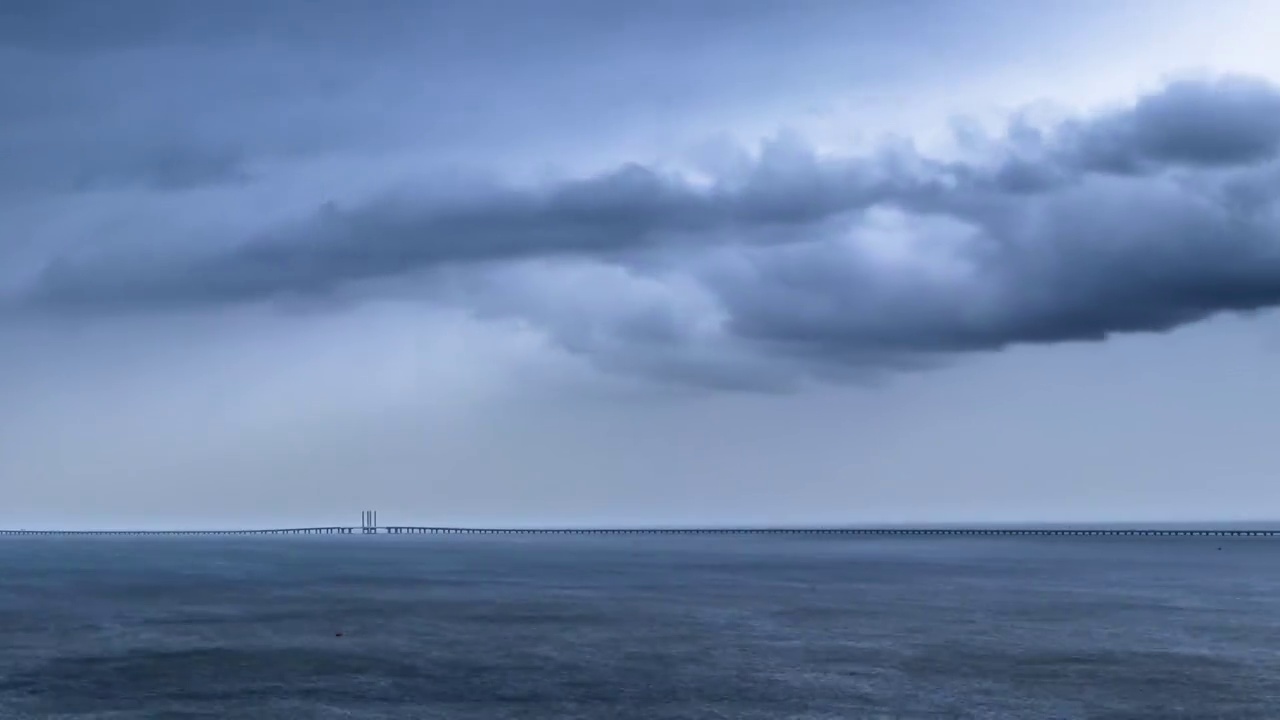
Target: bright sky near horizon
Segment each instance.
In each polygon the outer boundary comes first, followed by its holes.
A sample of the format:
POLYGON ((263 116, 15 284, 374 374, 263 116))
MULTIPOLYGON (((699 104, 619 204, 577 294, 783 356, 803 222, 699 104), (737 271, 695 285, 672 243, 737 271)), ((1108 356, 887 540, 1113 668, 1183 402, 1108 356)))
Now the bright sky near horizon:
POLYGON ((0 527, 353 524, 361 508, 378 508, 383 523, 615 524, 1280 519, 1280 318, 1280 71, 1280 4, 1264 0, 900 0, 648 0, 274 1, 11 0, 0 9, 0 527))

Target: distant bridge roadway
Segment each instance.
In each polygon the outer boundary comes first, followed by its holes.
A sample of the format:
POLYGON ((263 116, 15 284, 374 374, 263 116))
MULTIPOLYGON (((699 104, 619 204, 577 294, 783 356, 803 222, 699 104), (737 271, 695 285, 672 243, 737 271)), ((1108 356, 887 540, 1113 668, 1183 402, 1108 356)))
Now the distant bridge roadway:
POLYGON ((52 530, 0 529, 0 536, 53 537, 92 536, 240 536, 325 535, 645 535, 737 535, 852 536, 977 536, 1000 537, 1023 536, 1097 536, 1262 537, 1280 537, 1280 529, 1172 528, 1113 528, 919 527, 915 528, 893 527, 691 528, 500 528, 423 526, 328 526, 287 528, 211 530, 52 530))

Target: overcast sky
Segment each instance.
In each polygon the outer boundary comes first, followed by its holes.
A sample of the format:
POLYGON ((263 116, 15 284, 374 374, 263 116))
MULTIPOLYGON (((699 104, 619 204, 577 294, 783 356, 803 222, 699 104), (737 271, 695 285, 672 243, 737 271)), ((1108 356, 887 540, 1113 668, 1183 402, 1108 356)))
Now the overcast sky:
POLYGON ((377 508, 384 524, 770 524, 995 521, 1259 519, 1280 517, 1280 201, 1280 6, 1268 0, 897 0, 645 0, 307 0, 115 0, 9 0, 0 12, 0 527, 192 527, 356 523, 360 509, 377 508))

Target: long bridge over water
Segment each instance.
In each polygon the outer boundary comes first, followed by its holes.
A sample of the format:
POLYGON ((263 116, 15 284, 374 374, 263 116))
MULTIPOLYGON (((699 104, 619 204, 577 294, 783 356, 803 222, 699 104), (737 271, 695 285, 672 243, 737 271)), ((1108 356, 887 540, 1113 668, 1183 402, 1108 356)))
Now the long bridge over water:
POLYGON ((316 535, 511 535, 522 536, 545 535, 639 535, 648 536, 671 535, 777 535, 808 536, 976 536, 999 537, 1027 536, 1128 537, 1144 536, 1213 537, 1280 537, 1280 529, 1239 528, 1075 527, 697 527, 486 527, 378 525, 376 511, 364 511, 361 526, 330 526, 253 529, 165 530, 78 530, 0 529, 0 536, 283 536, 316 535))
POLYGON ((254 529, 163 530, 50 530, 0 529, 0 536, 249 536, 378 534, 384 535, 567 535, 785 535, 904 536, 1087 536, 1280 537, 1280 530, 1111 528, 944 528, 855 527, 719 528, 585 528, 555 527, 543 528, 523 527, 501 528, 416 526, 388 526, 366 529, 353 526, 254 529))

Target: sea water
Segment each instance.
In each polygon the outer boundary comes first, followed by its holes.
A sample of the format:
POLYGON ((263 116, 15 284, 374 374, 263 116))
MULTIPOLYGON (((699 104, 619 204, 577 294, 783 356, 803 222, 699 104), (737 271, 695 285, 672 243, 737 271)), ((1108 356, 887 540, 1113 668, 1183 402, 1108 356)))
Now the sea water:
POLYGON ((377 537, 347 536, 287 538, 0 538, 0 718, 732 718, 1280 718, 1280 538, 377 537))

